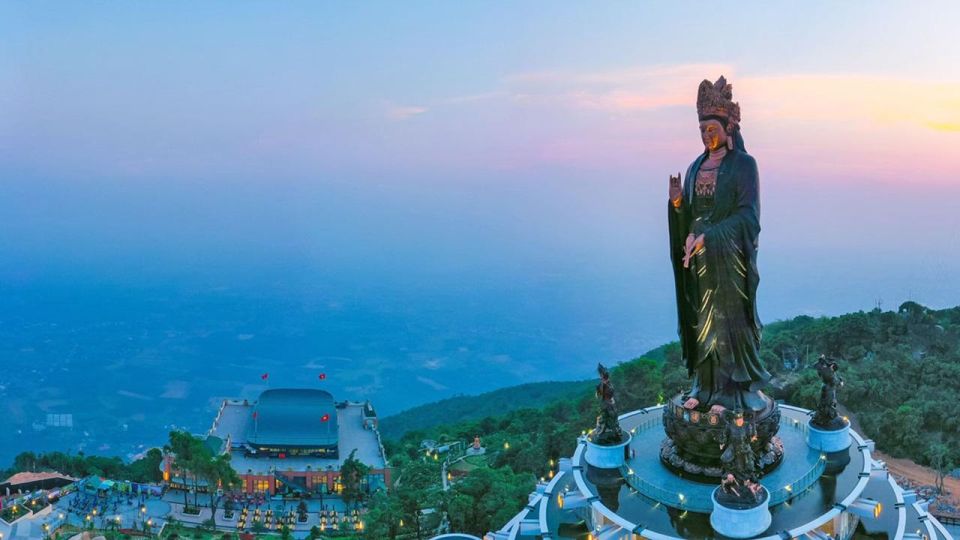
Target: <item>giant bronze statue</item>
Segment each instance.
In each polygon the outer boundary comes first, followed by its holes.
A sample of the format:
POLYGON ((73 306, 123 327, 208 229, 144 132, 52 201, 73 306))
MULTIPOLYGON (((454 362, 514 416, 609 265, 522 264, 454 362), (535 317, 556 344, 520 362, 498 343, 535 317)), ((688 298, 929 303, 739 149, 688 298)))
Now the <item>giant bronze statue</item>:
POLYGON ((697 97, 699 129, 704 151, 691 163, 682 179, 680 175, 670 177, 668 208, 669 245, 675 283, 681 356, 692 379, 692 388, 671 400, 663 419, 668 438, 660 454, 665 462, 686 472, 719 478, 722 470, 717 442, 724 436, 727 411, 742 410, 747 421, 756 427, 755 449, 760 468, 775 466, 783 452, 774 436, 779 426, 779 411, 774 402, 759 389, 771 378, 760 358, 761 324, 755 307, 758 283, 757 256, 760 227, 759 179, 756 161, 747 153, 740 131, 740 105, 733 101, 732 87, 722 76, 715 83, 705 80, 700 84, 697 97))

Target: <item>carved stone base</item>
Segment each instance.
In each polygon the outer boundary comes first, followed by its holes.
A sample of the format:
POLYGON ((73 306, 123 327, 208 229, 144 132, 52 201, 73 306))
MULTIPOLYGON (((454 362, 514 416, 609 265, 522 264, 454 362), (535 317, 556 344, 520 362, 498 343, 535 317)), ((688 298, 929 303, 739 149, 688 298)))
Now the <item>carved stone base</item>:
POLYGON ((588 439, 587 444, 585 459, 591 466, 603 469, 617 469, 625 464, 626 451, 633 437, 629 433, 625 433, 626 437, 619 444, 613 445, 603 445, 597 444, 588 439))
POLYGON ((849 434, 849 422, 846 422, 838 429, 827 430, 819 429, 811 422, 808 426, 807 443, 810 448, 826 453, 838 452, 847 449, 851 443, 851 438, 849 434))
POLYGON ((710 516, 711 527, 718 533, 731 538, 752 538, 758 536, 770 527, 772 520, 772 516, 769 510, 770 495, 765 488, 761 493, 762 497, 760 502, 751 507, 730 507, 718 501, 717 495, 720 488, 713 492, 713 502, 714 508, 710 516))
MULTIPOLYGON (((686 459, 681 455, 673 441, 665 438, 661 443, 660 454, 661 461, 671 469, 686 477, 707 482, 712 482, 722 477, 722 466, 704 465, 686 459)), ((773 436, 756 463, 761 475, 773 470, 781 462, 783 455, 783 444, 779 437, 773 436)))
POLYGON ((809 425, 819 430, 828 431, 843 429, 849 426, 848 420, 843 417, 838 415, 834 412, 832 416, 828 415, 823 415, 817 414, 810 420, 809 425))
MULTIPOLYGON (((660 455, 662 462, 672 469, 682 474, 705 477, 708 482, 720 477, 723 465, 720 458, 722 452, 721 441, 726 429, 726 415, 683 408, 684 395, 677 394, 668 402, 663 415, 664 430, 668 438, 662 443, 660 455)), ((757 438, 752 445, 755 454, 758 458, 757 468, 763 473, 770 471, 780 463, 783 455, 782 442, 775 436, 779 429, 781 415, 775 401, 760 393, 766 404, 763 410, 748 413, 747 421, 756 424, 757 438)))

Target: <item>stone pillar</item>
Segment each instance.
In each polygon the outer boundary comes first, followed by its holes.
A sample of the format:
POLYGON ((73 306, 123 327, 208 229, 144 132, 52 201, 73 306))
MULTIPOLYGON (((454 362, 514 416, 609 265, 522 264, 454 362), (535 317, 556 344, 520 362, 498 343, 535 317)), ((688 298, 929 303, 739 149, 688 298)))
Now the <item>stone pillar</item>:
POLYGON ((762 491, 763 500, 755 506, 744 508, 732 508, 720 503, 717 498, 718 487, 712 493, 713 507, 710 517, 711 527, 717 532, 727 537, 740 539, 756 537, 768 529, 772 521, 772 516, 769 510, 770 494, 764 487, 762 491))

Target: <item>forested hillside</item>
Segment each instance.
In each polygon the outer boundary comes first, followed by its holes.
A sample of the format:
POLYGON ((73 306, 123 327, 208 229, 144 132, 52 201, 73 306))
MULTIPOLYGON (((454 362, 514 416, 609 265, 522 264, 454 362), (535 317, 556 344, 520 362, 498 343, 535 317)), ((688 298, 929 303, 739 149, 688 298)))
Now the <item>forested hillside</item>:
MULTIPOLYGON (((378 494, 371 500, 367 534, 374 538, 393 538, 403 534, 433 531, 442 515, 448 515, 451 530, 481 534, 501 526, 525 504, 537 478, 548 478, 560 459, 573 453, 577 436, 594 426, 596 411, 592 381, 528 384, 470 397, 458 397, 419 407, 383 421, 384 429, 391 436, 385 442, 396 481, 389 494, 378 494), (467 444, 479 435, 488 454, 466 465, 447 492, 439 487, 445 454, 421 446, 422 440, 467 444)), ((866 435, 876 441, 879 449, 895 457, 903 457, 944 470, 960 466, 960 318, 960 307, 933 311, 909 301, 894 312, 871 311, 826 318, 800 317, 766 326, 761 353, 768 368, 775 376, 766 392, 789 403, 813 408, 821 383, 810 366, 821 353, 839 360, 846 384, 839 394, 840 402, 856 415, 866 435)), ((611 368, 621 412, 656 404, 690 383, 680 361, 678 345, 673 343, 611 368)), ((115 459, 23 453, 7 473, 36 468, 66 468, 73 475, 96 474, 136 478, 157 472, 157 453, 128 466, 115 459)))
POLYGON ((534 407, 573 395, 580 395, 590 387, 590 381, 563 381, 561 382, 542 382, 532 383, 500 389, 473 396, 459 396, 412 408, 401 413, 381 419, 379 425, 380 433, 387 438, 398 438, 408 431, 427 428, 448 423, 453 419, 460 421, 479 419, 489 416, 499 415, 514 409, 534 407))
MULTIPOLYGON (((776 376, 766 392, 792 404, 813 408, 821 383, 810 366, 821 353, 839 360, 846 385, 840 394, 841 402, 858 415, 865 431, 886 453, 928 464, 929 449, 942 444, 951 449, 951 461, 960 464, 960 340, 960 307, 934 311, 909 301, 896 312, 877 310, 823 318, 803 316, 766 325, 761 353, 769 370, 776 376)), ((388 426, 388 439, 404 433, 403 441, 414 441, 421 437, 441 438, 459 433, 496 438, 517 417, 530 416, 577 424, 575 432, 590 426, 593 415, 592 380, 569 383, 541 383, 506 388, 478 396, 458 397, 422 406, 387 419, 406 418, 388 426), (427 427, 410 433, 416 423, 427 427), (513 412, 528 407, 535 410, 513 412), (490 411, 486 419, 481 411, 490 411)), ((674 342, 614 368, 613 379, 622 411, 648 406, 690 384, 680 363, 678 346, 674 342)))
MULTIPOLYGON (((858 416, 865 431, 885 453, 948 469, 960 463, 960 307, 936 311, 908 301, 896 312, 859 312, 837 317, 814 318, 803 316, 766 326, 761 355, 775 377, 766 391, 775 397, 797 405, 813 408, 821 382, 810 367, 820 353, 839 359, 846 383, 839 400, 858 416)), ((438 456, 424 453, 419 443, 424 439, 467 442, 479 435, 489 452, 489 469, 483 468, 454 484, 450 491, 442 493, 434 483, 413 491, 402 485, 389 496, 378 499, 372 523, 376 528, 380 516, 403 514, 397 501, 419 501, 424 506, 449 510, 452 529, 481 535, 505 522, 500 514, 511 515, 522 507, 537 477, 548 477, 558 458, 571 455, 578 435, 592 427, 596 413, 592 388, 572 388, 568 393, 538 407, 522 408, 480 419, 463 420, 452 415, 460 397, 435 405, 435 412, 450 419, 449 423, 408 432, 398 440, 388 441, 388 452, 402 479, 411 467, 421 472, 433 469, 439 481, 438 456), (458 511, 467 508, 482 508, 488 504, 512 506, 512 511, 500 510, 494 520, 489 513, 458 511), (396 508, 399 513, 380 513, 385 508, 396 508)), ((657 403, 689 383, 680 362, 678 345, 673 343, 611 369, 621 412, 657 403)), ((520 397, 521 387, 500 390, 499 395, 520 397)), ((498 400, 499 408, 510 409, 513 400, 498 400)), ((408 510, 417 505, 407 502, 408 510)))

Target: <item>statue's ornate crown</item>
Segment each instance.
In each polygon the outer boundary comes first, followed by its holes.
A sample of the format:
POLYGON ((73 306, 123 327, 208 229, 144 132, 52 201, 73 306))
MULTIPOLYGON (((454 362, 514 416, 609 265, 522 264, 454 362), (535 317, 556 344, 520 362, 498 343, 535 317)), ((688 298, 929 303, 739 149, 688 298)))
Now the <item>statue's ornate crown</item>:
POLYGON ((698 90, 697 103, 698 118, 703 119, 710 116, 714 116, 726 119, 729 124, 739 125, 740 119, 740 108, 738 103, 732 101, 732 85, 727 83, 726 79, 722 76, 714 83, 704 79, 701 83, 698 90))

